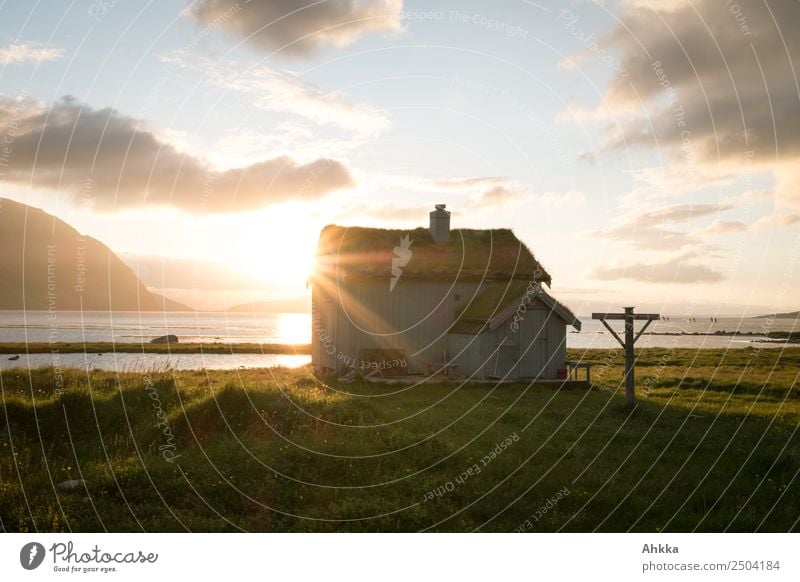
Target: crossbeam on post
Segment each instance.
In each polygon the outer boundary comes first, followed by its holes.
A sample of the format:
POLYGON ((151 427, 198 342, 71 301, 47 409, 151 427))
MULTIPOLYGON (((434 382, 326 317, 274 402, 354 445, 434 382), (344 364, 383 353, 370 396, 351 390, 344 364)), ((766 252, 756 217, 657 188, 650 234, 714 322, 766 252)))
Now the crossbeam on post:
POLYGON ((624 307, 624 313, 593 313, 591 318, 600 320, 624 349, 625 355, 625 369, 626 403, 630 406, 635 405, 634 358, 634 344, 653 321, 660 319, 660 314, 634 314, 634 307, 624 307), (619 336, 608 324, 606 320, 624 320, 624 342, 619 336), (634 324, 637 320, 646 322, 635 336, 634 334, 634 324))

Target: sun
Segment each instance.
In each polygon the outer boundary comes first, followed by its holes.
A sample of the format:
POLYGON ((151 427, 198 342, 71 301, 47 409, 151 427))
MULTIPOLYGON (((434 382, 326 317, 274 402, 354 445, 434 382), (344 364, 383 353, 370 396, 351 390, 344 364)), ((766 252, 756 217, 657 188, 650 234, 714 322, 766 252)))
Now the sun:
POLYGON ((263 282, 265 286, 296 289, 303 289, 311 272, 318 233, 306 224, 298 223, 295 216, 291 219, 280 215, 271 215, 268 219, 256 224, 248 220, 237 235, 237 248, 233 249, 229 260, 240 270, 256 281, 263 282))

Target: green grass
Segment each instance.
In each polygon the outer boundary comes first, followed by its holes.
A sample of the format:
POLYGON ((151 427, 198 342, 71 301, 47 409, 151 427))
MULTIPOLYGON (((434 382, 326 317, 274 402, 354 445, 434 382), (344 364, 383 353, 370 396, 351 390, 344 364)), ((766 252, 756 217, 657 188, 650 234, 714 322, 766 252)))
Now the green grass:
POLYGON ((322 386, 305 369, 131 373, 10 370, 1 374, 4 409, 0 415, 0 527, 6 531, 472 531, 724 531, 797 531, 800 512, 800 385, 800 349, 644 350, 637 352, 638 407, 627 410, 620 389, 622 366, 620 350, 570 353, 570 358, 594 361, 593 388, 547 384, 379 386, 358 384, 322 386), (84 478, 86 485, 65 492, 52 483, 84 478), (491 458, 496 445, 514 434, 513 442, 491 458), (170 432, 156 426, 161 409, 170 432), (159 446, 178 456, 168 463, 159 446))

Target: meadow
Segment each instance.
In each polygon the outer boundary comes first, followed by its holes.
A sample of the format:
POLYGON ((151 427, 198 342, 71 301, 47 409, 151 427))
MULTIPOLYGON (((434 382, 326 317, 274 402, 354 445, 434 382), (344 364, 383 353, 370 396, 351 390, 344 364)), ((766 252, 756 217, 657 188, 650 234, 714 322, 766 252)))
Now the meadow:
POLYGON ((798 531, 800 516, 800 348, 760 349, 725 350, 637 350, 637 407, 625 407, 621 350, 570 352, 569 358, 595 362, 591 384, 463 384, 451 382, 413 386, 318 383, 307 368, 224 371, 154 370, 148 374, 13 369, 0 374, 3 410, 0 416, 0 529, 7 531, 540 531, 798 531))

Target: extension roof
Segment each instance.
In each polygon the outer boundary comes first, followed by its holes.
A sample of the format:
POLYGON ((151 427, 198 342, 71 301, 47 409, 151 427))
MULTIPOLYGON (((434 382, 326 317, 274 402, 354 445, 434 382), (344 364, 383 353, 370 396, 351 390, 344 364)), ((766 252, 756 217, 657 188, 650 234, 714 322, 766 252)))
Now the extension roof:
POLYGON ((482 291, 460 310, 456 315, 457 321, 451 332, 474 334, 478 333, 487 327, 493 329, 509 320, 517 311, 522 309, 523 303, 528 309, 537 298, 553 313, 580 332, 581 322, 569 309, 544 291, 541 286, 533 285, 521 280, 512 280, 508 282, 493 282, 486 284, 482 291), (527 295, 530 301, 522 301, 527 295))

